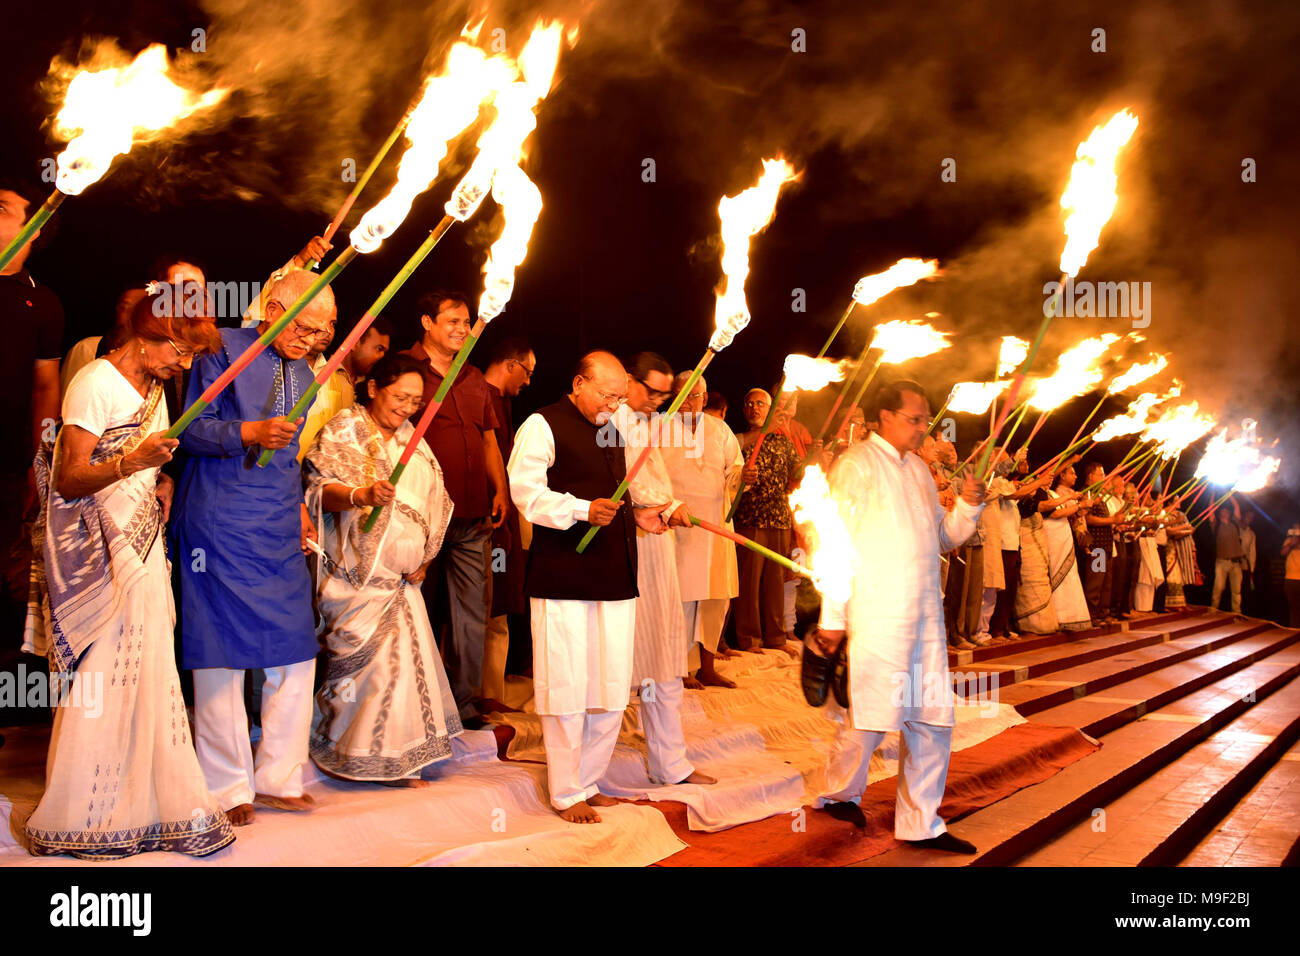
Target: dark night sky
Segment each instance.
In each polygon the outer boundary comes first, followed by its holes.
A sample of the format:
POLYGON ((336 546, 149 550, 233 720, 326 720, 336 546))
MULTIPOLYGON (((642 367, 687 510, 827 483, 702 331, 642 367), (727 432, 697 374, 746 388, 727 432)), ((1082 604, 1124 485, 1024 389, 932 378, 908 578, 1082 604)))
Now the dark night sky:
MULTIPOLYGON (((520 401, 519 416, 562 392, 577 354, 590 347, 653 348, 684 368, 700 356, 712 327, 718 199, 753 183, 762 157, 784 153, 804 174, 781 201, 774 225, 754 242, 749 297, 754 321, 714 365, 708 379, 737 405, 746 386, 774 383, 786 352, 816 350, 841 311, 855 280, 909 254, 941 258, 947 276, 859 314, 831 354, 857 354, 874 321, 940 312, 935 324, 959 333, 947 354, 904 367, 940 397, 954 380, 990 377, 1000 334, 1031 334, 1041 313, 1043 282, 1055 278, 1062 233, 1056 205, 1078 142, 1116 109, 1131 105, 1143 122, 1120 167, 1120 206, 1081 278, 1151 281, 1154 298, 1148 346, 1169 351, 1185 391, 1230 423, 1249 413, 1293 449, 1300 343, 1287 293, 1296 268, 1299 6, 1291 2, 1045 3, 611 3, 492 4, 487 21, 517 40, 536 11, 578 18, 582 39, 561 58, 558 85, 542 108, 526 166, 546 201, 510 306, 487 334, 525 333, 535 342, 540 371, 520 401), (1258 183, 1240 180, 1245 156, 1258 162, 1258 183), (807 313, 790 312, 794 288, 807 290, 807 313), (940 182, 940 163, 957 160, 957 182, 940 182), (1090 50, 1094 28, 1106 29, 1106 53, 1090 50), (794 29, 806 30, 807 53, 790 50, 794 29), (657 182, 640 179, 645 158, 656 160, 657 182)), ((466 19, 456 4, 226 0, 155 2, 30 4, 6 8, 5 100, 0 121, 4 160, 30 170, 57 151, 41 126, 52 110, 37 88, 55 54, 71 55, 85 36, 115 36, 133 53, 150 40, 188 49, 193 28, 208 29, 208 51, 190 58, 190 69, 237 88, 226 104, 183 137, 135 148, 98 184, 64 205, 57 240, 33 261, 33 271, 61 296, 69 315, 68 344, 107 325, 114 299, 162 249, 184 250, 206 264, 209 279, 259 281, 324 226, 347 189, 336 174, 345 156, 364 166, 415 90, 428 47, 440 54, 466 19)), ((437 284, 479 292, 479 269, 495 228, 490 200, 469 229, 449 237, 386 312, 414 339, 416 297, 437 284)), ((381 251, 354 264, 335 285, 343 328, 362 311, 439 215, 454 173, 435 186, 381 251)), ((1122 320, 1061 319, 1043 355, 1086 335, 1129 330, 1122 320)), ((1044 454, 1067 438, 1095 397, 1055 416, 1034 444, 1044 454)), ((368 206, 390 182, 381 174, 359 205, 368 206)), ((1279 493, 1259 500, 1274 512, 1294 505, 1279 493)), ((1300 484, 1300 470, 1287 464, 1285 483, 1300 484)))

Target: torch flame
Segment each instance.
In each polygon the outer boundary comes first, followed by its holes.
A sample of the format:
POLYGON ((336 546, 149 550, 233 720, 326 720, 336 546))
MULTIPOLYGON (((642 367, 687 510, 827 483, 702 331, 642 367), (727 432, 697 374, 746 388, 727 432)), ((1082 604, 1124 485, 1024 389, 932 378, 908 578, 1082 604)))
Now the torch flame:
POLYGON ((789 497, 795 523, 799 524, 809 548, 809 568, 818 591, 829 601, 846 602, 852 594, 855 551, 852 538, 829 487, 826 477, 818 464, 806 469, 799 486, 789 497))
POLYGON ((833 382, 842 381, 852 363, 848 360, 836 361, 824 358, 816 358, 799 354, 789 354, 784 363, 784 378, 783 391, 818 391, 833 382))
POLYGON ((980 414, 987 411, 994 398, 1007 388, 1009 381, 996 381, 994 382, 961 382, 953 386, 947 405, 949 411, 974 414, 980 414))
POLYGON ((518 165, 501 166, 494 175, 492 189, 493 199, 504 209, 505 223, 501 234, 491 248, 484 270, 484 290, 479 302, 478 315, 483 322, 491 321, 503 310, 513 291, 516 270, 526 256, 528 243, 543 204, 540 191, 518 165))
POLYGON ((1117 202, 1117 178, 1115 167, 1119 152, 1130 140, 1138 125, 1138 118, 1126 109, 1118 112, 1106 124, 1097 126, 1087 140, 1079 145, 1068 185, 1060 200, 1061 207, 1069 211, 1064 226, 1066 241, 1060 260, 1060 271, 1070 277, 1076 276, 1086 263, 1088 256, 1098 246, 1100 232, 1110 218, 1117 202))
POLYGON ((1111 332, 1094 338, 1084 340, 1059 355, 1056 373, 1038 381, 1028 403, 1036 410, 1043 411, 1056 408, 1070 399, 1088 392, 1102 380, 1103 373, 1094 365, 1112 344, 1121 337, 1111 332))
POLYGON ((69 143, 57 159, 56 189, 67 195, 78 195, 106 173, 114 159, 130 151, 134 143, 143 141, 200 110, 210 108, 223 99, 228 91, 220 88, 201 95, 181 87, 170 78, 167 52, 160 43, 146 47, 127 65, 94 71, 82 70, 72 78, 54 124, 54 136, 69 143))
POLYGON ((1118 394, 1162 371, 1169 364, 1165 355, 1156 354, 1151 362, 1143 363, 1136 363, 1126 372, 1115 378, 1107 388, 1107 394, 1113 395, 1118 394))
POLYGON ((481 104, 493 90, 507 85, 512 76, 510 64, 501 56, 490 57, 481 50, 462 40, 452 46, 443 73, 426 80, 423 95, 413 111, 405 132, 409 145, 398 166, 396 182, 389 194, 367 212, 351 235, 351 244, 361 253, 373 252, 405 219, 415 198, 429 188, 436 179, 450 143, 477 119, 481 104))
POLYGON ((939 273, 937 260, 923 260, 919 258, 903 258, 883 272, 863 277, 855 285, 852 296, 859 306, 869 306, 896 289, 913 285, 921 280, 936 277, 939 273))
POLYGON ((498 90, 493 100, 496 117, 478 140, 478 153, 471 167, 458 184, 445 208, 447 214, 461 221, 468 219, 477 209, 486 195, 497 169, 505 165, 517 163, 522 153, 524 142, 536 126, 535 108, 550 90, 558 60, 560 44, 564 35, 562 24, 555 21, 537 24, 519 58, 519 68, 524 78, 498 90))
POLYGON ((1162 396, 1150 392, 1141 394, 1131 402, 1126 412, 1103 421, 1094 432, 1092 437, 1095 442, 1105 442, 1115 438, 1140 432, 1146 425, 1151 410, 1161 403, 1180 394, 1181 390, 1176 384, 1169 392, 1162 396))
POLYGON ((797 177, 794 168, 783 159, 763 160, 763 171, 757 184, 733 197, 724 197, 717 206, 721 224, 723 282, 716 295, 715 316, 715 330, 708 347, 716 353, 730 344, 736 334, 749 324, 750 314, 744 291, 749 268, 750 239, 767 227, 774 215, 776 202, 783 185, 797 177))
POLYGON ((1255 436, 1256 421, 1246 418, 1242 423, 1242 437, 1229 440, 1227 427, 1211 438, 1195 472, 1195 477, 1206 477, 1214 485, 1231 485, 1233 491, 1254 492, 1265 486, 1270 478, 1280 468, 1280 459, 1263 453, 1255 436))
POLYGON ((894 320, 876 326, 870 348, 882 350, 881 363, 897 364, 951 347, 948 337, 951 333, 937 331, 931 326, 916 320, 894 320))
POLYGON ((1029 342, 1014 336, 1002 336, 999 356, 999 361, 996 378, 1002 378, 1011 374, 1024 362, 1027 357, 1029 349, 1029 342))
POLYGON ((1146 426, 1142 434, 1142 441, 1155 443, 1158 447, 1158 453, 1161 458, 1168 459, 1176 456, 1186 447, 1210 431, 1216 423, 1212 416, 1200 413, 1198 403, 1192 401, 1185 404, 1176 406, 1161 414, 1157 420, 1146 426))

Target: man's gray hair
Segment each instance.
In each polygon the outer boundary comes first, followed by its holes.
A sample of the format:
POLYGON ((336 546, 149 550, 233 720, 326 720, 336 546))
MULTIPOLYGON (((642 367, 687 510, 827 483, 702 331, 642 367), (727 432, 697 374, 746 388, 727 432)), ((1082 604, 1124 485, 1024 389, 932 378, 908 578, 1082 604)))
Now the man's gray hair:
MULTIPOLYGON (((319 277, 311 271, 295 269, 272 281, 267 288, 269 302, 273 299, 281 304, 286 312, 293 304, 319 277)), ((316 295, 303 312, 314 317, 336 318, 336 306, 334 296, 330 287, 326 286, 316 295)))

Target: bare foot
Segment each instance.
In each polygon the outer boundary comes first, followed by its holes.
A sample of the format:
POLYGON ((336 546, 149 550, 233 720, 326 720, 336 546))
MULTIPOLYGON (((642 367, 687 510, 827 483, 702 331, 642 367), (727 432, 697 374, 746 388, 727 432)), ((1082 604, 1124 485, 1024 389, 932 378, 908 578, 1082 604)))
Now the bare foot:
POLYGON ((559 816, 567 822, 580 824, 601 822, 601 818, 586 800, 577 803, 566 809, 558 811, 559 816))
POLYGON ((299 797, 284 797, 262 794, 258 793, 255 797, 254 803, 273 809, 294 812, 309 812, 315 808, 316 803, 312 797, 305 793, 299 797))
POLYGON ((618 799, 599 793, 598 793, 587 799, 587 801, 590 805, 596 807, 610 807, 618 805, 620 801, 618 799))
POLYGON ((695 676, 689 676, 689 675, 683 678, 683 686, 685 689, 698 690, 702 690, 705 686, 700 679, 695 676))
POLYGON ((433 782, 417 778, 401 778, 395 780, 373 781, 384 786, 396 788, 405 788, 418 789, 430 787, 433 782))
POLYGON ((717 783, 717 779, 700 771, 697 770, 692 772, 689 776, 680 782, 680 784, 686 784, 709 785, 717 783))
POLYGON ((236 806, 226 811, 226 815, 232 826, 240 827, 252 824, 254 822, 255 810, 253 804, 245 803, 236 806))
POLYGON ((744 652, 762 654, 765 648, 761 643, 755 643, 740 649, 744 652))
POLYGON ((715 671, 706 671, 701 669, 698 674, 698 682, 703 686, 711 686, 735 689, 736 684, 732 681, 722 676, 715 671))

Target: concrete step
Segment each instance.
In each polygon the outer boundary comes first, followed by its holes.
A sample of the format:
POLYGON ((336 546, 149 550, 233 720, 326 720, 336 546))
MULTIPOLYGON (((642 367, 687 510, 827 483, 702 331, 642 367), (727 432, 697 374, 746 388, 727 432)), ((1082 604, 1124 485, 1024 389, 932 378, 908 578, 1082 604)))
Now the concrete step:
MULTIPOLYGON (((1035 716, 1050 709, 1106 690, 1200 656, 1220 651, 1274 629, 1269 622, 1241 621, 1217 625, 1183 637, 1121 649, 1116 655, 1076 665, 1025 680, 1008 687, 999 686, 999 701, 1013 705, 1025 717, 1035 716)), ((1286 638, 1276 636, 1250 645, 1252 649, 1283 642, 1286 638)))
POLYGON ((967 667, 972 664, 981 663, 1019 654, 1028 651, 1076 643, 1081 640, 1135 630, 1165 630, 1181 621, 1204 616, 1229 616, 1203 607, 1188 607, 1172 612, 1148 616, 1132 621, 1079 631, 1063 632, 1041 636, 1024 636, 1018 639, 999 642, 974 650, 949 650, 949 667, 967 667))
MULTIPOLYGON (((1114 678, 1146 660, 1157 669, 1163 657, 1191 649, 1187 656, 1193 656, 1208 643, 1218 641, 1212 649, 1272 627, 1271 623, 1245 619, 1205 617, 1188 621, 1161 631, 1128 631, 1085 639, 1069 644, 1040 649, 988 663, 952 670, 955 692, 964 697, 968 686, 987 687, 996 673, 1002 701, 1017 705, 1032 701, 1042 703, 1037 709, 1064 702, 1082 694, 1077 688, 1089 679, 1114 678), (1133 656, 1138 651, 1164 645, 1164 649, 1152 654, 1133 656), (1031 684, 1029 689, 1007 694, 1011 686, 1031 684), (1086 667, 1067 678, 1061 673, 1086 667)), ((1021 709, 1026 716, 1035 711, 1021 709)))
MULTIPOLYGON (((974 843, 982 852, 971 857, 901 847, 866 861, 865 866, 925 866, 1004 865, 1014 861, 1118 797, 1300 676, 1300 647, 1294 642, 1297 632, 1285 631, 1277 649, 1260 661, 1249 655, 1213 662, 1213 666, 1175 680, 1155 681, 1155 686, 1127 691, 1142 696, 1112 705, 1100 719, 1086 719, 1085 724, 1115 723, 1102 739, 1102 749, 1069 766, 1045 782, 1025 789, 950 825, 951 832, 974 843)), ((1203 666, 1214 655, 1205 655, 1194 663, 1203 666)))
MULTIPOLYGON (((1130 789, 1016 861, 1016 866, 1091 865, 1116 866, 1169 865, 1181 858, 1271 768, 1300 734, 1300 678, 1296 678, 1130 789)), ((1298 828, 1293 817, 1285 844, 1261 841, 1281 835, 1276 828, 1261 832, 1260 851, 1266 845, 1275 851, 1275 866, 1289 848, 1298 828)))
POLYGON ((1264 630, 1217 650, 1210 651, 1108 687, 1103 695, 1094 693, 1040 710, 1034 714, 1034 719, 1043 723, 1076 727, 1094 737, 1101 737, 1151 711, 1165 707, 1202 688, 1208 687, 1236 672, 1249 668, 1260 660, 1291 650, 1299 650, 1300 632, 1268 625, 1264 630))
POLYGON ((1183 858, 1177 861, 1177 866, 1295 866, 1300 855, 1300 742, 1293 742, 1251 788, 1183 858))

